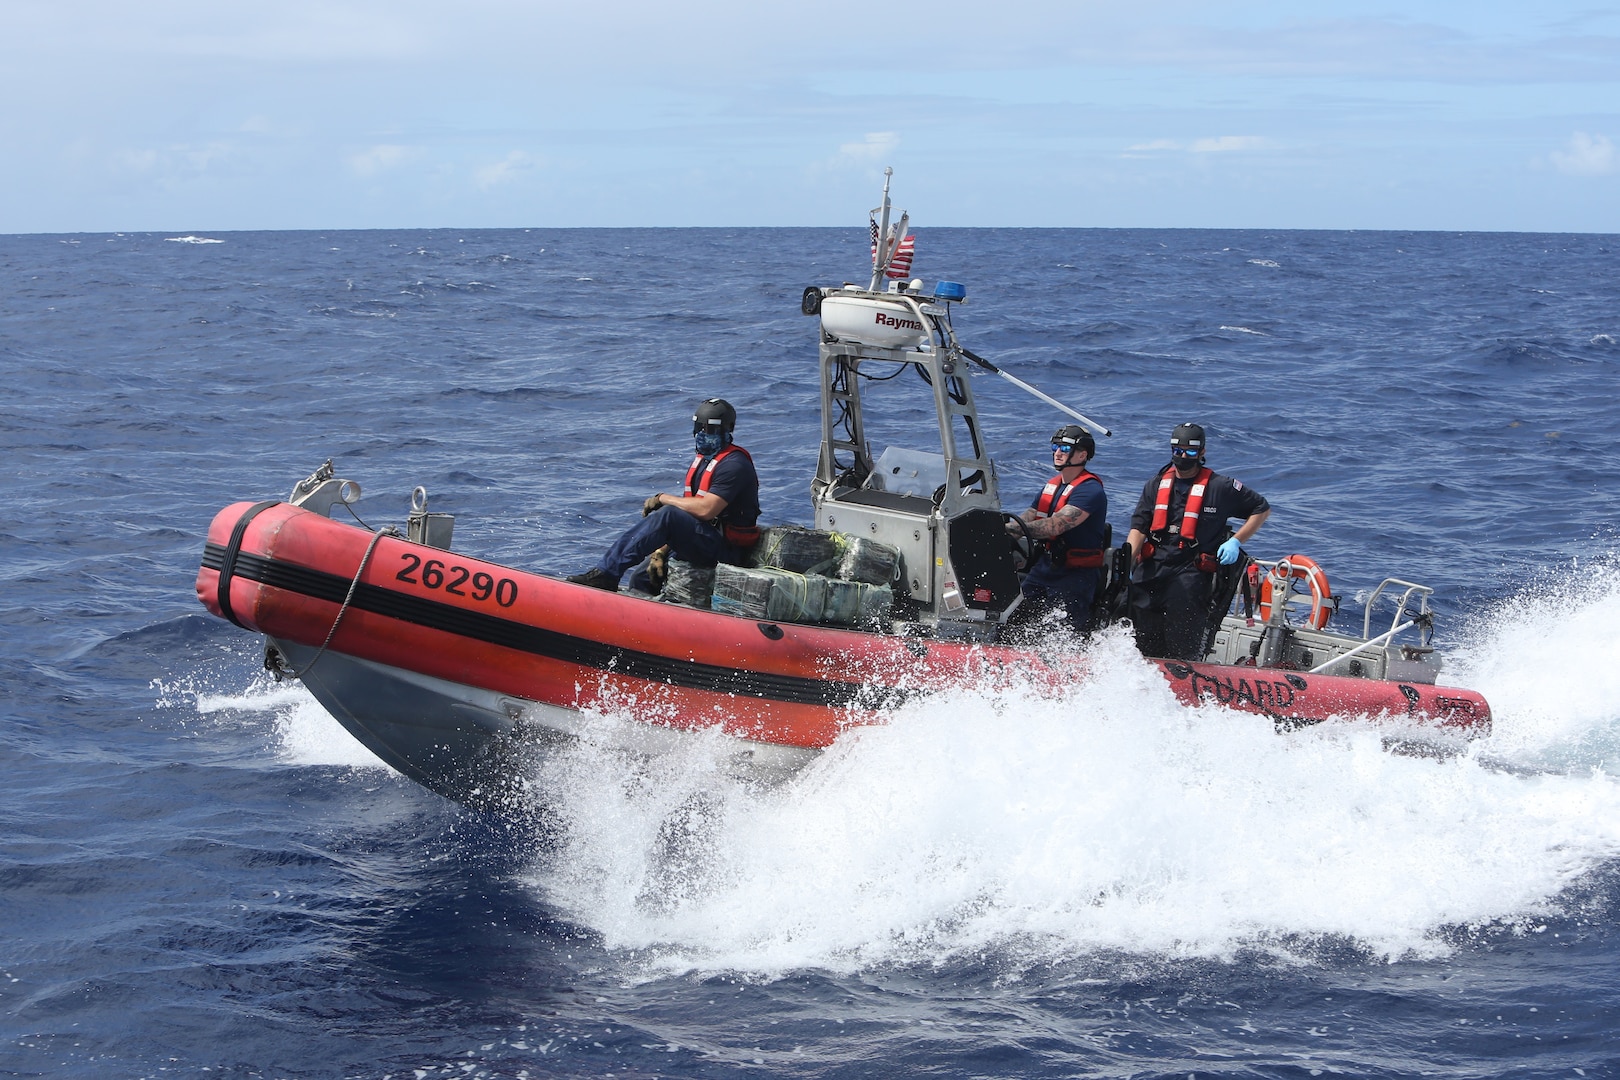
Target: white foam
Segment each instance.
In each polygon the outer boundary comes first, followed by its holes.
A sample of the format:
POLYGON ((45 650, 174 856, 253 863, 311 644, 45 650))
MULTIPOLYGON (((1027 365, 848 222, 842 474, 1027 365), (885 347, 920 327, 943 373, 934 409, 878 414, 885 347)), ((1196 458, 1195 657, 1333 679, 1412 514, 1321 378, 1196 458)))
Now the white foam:
POLYGON ((283 762, 301 765, 333 765, 360 768, 389 769, 386 765, 344 728, 306 691, 302 698, 288 707, 276 711, 277 754, 283 762))
POLYGON ((1223 325, 1218 328, 1223 331, 1241 333, 1259 336, 1268 336, 1264 332, 1244 327, 1223 325))
POLYGON ((1579 562, 1533 586, 1475 620, 1468 633, 1469 646, 1448 659, 1447 677, 1481 692, 1492 705, 1495 731, 1489 751, 1526 768, 1548 768, 1570 772, 1595 769, 1620 771, 1620 630, 1620 563, 1607 559, 1579 562))
POLYGON ((192 235, 186 235, 186 236, 167 238, 167 242, 174 242, 190 244, 217 244, 224 243, 223 240, 192 235))
POLYGON ((388 767, 353 737, 298 683, 276 683, 267 676, 255 678, 245 688, 224 692, 203 688, 188 679, 173 683, 154 682, 160 708, 193 708, 197 716, 220 724, 238 726, 270 719, 271 749, 280 762, 297 765, 328 765, 384 768, 388 767))
MULTIPOLYGON (((1216 708, 1184 709, 1121 635, 1109 635, 1096 651, 1091 679, 1057 701, 1034 692, 959 692, 903 707, 887 725, 853 731, 782 788, 758 791, 725 774, 723 740, 697 740, 682 753, 650 763, 618 755, 593 738, 543 766, 533 780, 563 817, 562 847, 537 861, 535 884, 611 945, 646 958, 647 972, 731 970, 760 975, 991 955, 1009 969, 1083 953, 1218 956, 1254 947, 1308 957, 1318 942, 1349 939, 1385 957, 1444 954, 1454 928, 1536 918, 1552 910, 1561 889, 1620 851, 1620 788, 1603 773, 1506 770, 1485 750, 1442 759, 1391 754, 1372 724, 1327 725, 1279 737, 1266 720, 1216 708)), ((1512 746, 1522 720, 1509 708, 1500 738, 1512 746)), ((603 733, 630 717, 598 717, 603 733)))

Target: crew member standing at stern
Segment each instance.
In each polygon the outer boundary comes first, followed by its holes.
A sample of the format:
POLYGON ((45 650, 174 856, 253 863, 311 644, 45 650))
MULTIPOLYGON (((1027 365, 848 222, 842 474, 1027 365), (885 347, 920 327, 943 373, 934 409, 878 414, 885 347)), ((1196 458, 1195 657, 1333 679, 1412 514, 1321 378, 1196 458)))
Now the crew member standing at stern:
MULTIPOLYGON (((699 403, 692 418, 696 453, 686 475, 682 494, 657 493, 643 502, 643 520, 623 534, 595 567, 566 579, 572 582, 617 592, 623 573, 666 545, 674 556, 697 566, 712 566, 719 562, 741 563, 759 538, 759 481, 749 453, 733 442, 737 411, 724 399, 714 398, 699 403)), ((643 591, 654 591, 653 583, 643 570, 632 576, 632 586, 643 591)))
POLYGON ((1213 472, 1205 464, 1206 434, 1202 426, 1183 422, 1171 434, 1171 463, 1146 484, 1133 514, 1127 542, 1132 552, 1133 570, 1130 610, 1138 649, 1146 656, 1196 661, 1203 659, 1213 578, 1217 565, 1231 565, 1239 559, 1242 544, 1254 535, 1270 516, 1268 500, 1236 479, 1213 472), (1228 521, 1243 519, 1235 534, 1229 533, 1228 521))
POLYGON ((1082 634, 1091 628, 1091 610, 1105 557, 1107 498, 1102 480, 1087 467, 1095 454, 1095 439, 1079 425, 1066 425, 1053 434, 1051 444, 1053 467, 1057 470, 1030 507, 1019 516, 1024 525, 1008 521, 1007 532, 1016 538, 1025 534, 1042 546, 1023 583, 1025 610, 1037 615, 1060 605, 1065 609, 1069 627, 1082 634))

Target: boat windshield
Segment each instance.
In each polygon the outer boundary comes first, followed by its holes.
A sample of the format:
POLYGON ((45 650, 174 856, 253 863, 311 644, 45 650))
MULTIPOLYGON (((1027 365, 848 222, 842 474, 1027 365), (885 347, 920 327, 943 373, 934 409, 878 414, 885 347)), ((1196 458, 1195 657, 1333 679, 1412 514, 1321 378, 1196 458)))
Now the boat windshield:
POLYGON ((891 446, 885 449, 876 461, 874 469, 863 486, 867 489, 929 498, 945 483, 946 469, 943 455, 891 446))

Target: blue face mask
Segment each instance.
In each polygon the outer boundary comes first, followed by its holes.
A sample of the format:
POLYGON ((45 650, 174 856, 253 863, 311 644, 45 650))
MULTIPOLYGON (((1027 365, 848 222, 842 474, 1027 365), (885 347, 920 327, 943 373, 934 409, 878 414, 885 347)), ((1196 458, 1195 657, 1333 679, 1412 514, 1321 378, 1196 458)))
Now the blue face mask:
POLYGON ((725 446, 725 437, 722 433, 702 432, 695 435, 696 452, 700 455, 705 457, 712 456, 725 446))

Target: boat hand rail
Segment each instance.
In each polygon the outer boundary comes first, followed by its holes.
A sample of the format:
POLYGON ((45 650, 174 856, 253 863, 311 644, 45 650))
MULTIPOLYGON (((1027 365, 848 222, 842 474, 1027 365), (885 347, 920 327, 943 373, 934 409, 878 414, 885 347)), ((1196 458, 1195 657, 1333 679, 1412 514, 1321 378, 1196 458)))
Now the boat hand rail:
POLYGON ((1310 670, 1305 674, 1320 674, 1340 662, 1383 643, 1401 631, 1418 624, 1416 620, 1399 624, 1377 638, 1372 638, 1362 642, 1344 653, 1339 654, 1310 670))
MULTIPOLYGON (((1407 611, 1415 594, 1418 602, 1417 617, 1412 619, 1406 626, 1416 625, 1421 626, 1427 631, 1431 629, 1429 618, 1430 612, 1429 601, 1434 592, 1433 588, 1398 578, 1391 577, 1383 580, 1368 598, 1365 607, 1363 626, 1363 638, 1371 638, 1373 613, 1379 599, 1388 589, 1393 599, 1395 589, 1403 589, 1391 620, 1392 629, 1407 611)), ((1380 635, 1380 639, 1391 637, 1396 630, 1380 635)))
MULTIPOLYGON (((922 305, 914 294, 907 292, 893 292, 881 294, 889 298, 896 298, 911 311, 921 325, 932 328, 931 340, 928 345, 928 349, 943 349, 948 356, 956 345, 953 330, 946 321, 932 313, 924 312, 922 305), (936 335, 938 340, 932 340, 936 335)), ((927 351, 922 346, 917 351, 927 351)))

